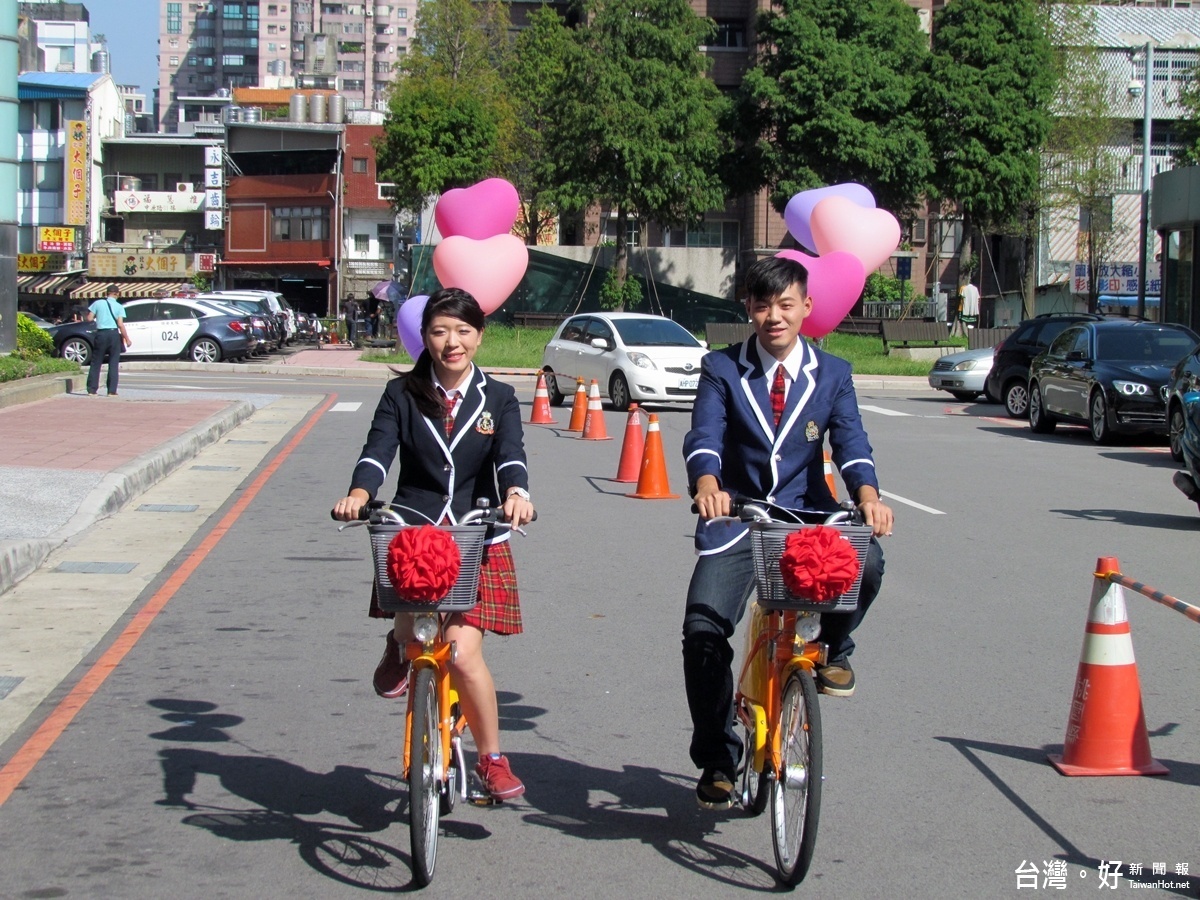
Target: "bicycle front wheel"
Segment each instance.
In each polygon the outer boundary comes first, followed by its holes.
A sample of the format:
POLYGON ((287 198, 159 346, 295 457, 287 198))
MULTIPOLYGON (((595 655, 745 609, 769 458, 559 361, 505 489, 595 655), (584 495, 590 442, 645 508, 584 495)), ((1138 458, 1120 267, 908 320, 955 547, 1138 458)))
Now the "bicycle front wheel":
POLYGON ((782 769, 772 784, 771 801, 774 851, 780 880, 787 886, 794 886, 804 878, 811 862, 815 846, 820 808, 822 769, 821 729, 817 690, 812 674, 798 669, 788 679, 783 692, 780 722, 780 753, 782 769))
POLYGON ((410 698, 412 711, 410 745, 409 790, 410 841, 414 879, 423 887, 431 882, 435 868, 440 810, 440 782, 438 773, 442 771, 442 746, 438 728, 440 717, 435 668, 423 667, 416 672, 410 698))

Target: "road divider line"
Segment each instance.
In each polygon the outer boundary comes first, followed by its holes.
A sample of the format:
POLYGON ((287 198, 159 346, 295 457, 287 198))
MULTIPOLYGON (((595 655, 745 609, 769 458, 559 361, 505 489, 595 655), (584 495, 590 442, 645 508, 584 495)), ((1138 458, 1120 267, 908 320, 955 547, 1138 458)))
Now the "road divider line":
POLYGON ((881 496, 891 500, 934 515, 945 515, 945 512, 919 503, 889 492, 881 491, 881 496))
POLYGON ((871 405, 859 405, 860 411, 870 411, 884 416, 903 417, 913 417, 913 414, 871 405))
POLYGON ((0 770, 0 808, 5 803, 142 636, 156 617, 237 521, 245 510, 282 464, 309 433, 319 419, 336 402, 337 394, 331 394, 242 494, 229 511, 180 566, 133 617, 129 624, 4 766, 0 770))

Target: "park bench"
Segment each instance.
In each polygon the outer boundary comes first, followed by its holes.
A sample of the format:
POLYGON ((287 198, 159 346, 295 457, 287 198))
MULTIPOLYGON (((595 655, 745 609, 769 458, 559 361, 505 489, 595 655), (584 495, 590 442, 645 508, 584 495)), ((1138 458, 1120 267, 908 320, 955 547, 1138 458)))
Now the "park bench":
POLYGON ((705 325, 705 339, 710 346, 717 345, 731 345, 744 341, 754 333, 753 326, 749 323, 716 323, 710 322, 705 325))
POLYGON ((939 347, 953 345, 947 326, 943 323, 904 319, 906 320, 884 320, 881 325, 883 342, 885 349, 890 349, 894 346, 908 347, 914 345, 939 347))
POLYGON ((968 349, 978 349, 996 346, 1016 329, 1014 327, 997 327, 993 328, 975 328, 967 330, 968 349))
POLYGON ((524 311, 510 312, 510 323, 515 326, 553 328, 570 316, 568 313, 553 313, 524 311))
POLYGON ((836 333, 870 336, 882 336, 883 318, 846 316, 835 328, 836 333))

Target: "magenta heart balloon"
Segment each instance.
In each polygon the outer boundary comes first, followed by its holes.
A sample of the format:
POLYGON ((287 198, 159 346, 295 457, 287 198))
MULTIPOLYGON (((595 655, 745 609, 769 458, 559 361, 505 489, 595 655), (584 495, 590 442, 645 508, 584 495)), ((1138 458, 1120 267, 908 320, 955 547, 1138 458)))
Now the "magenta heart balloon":
POLYGON ((424 347, 421 332, 421 319, 428 300, 428 295, 418 295, 409 298, 401 305, 397 313, 396 327, 402 344, 409 354, 415 361, 424 347))
POLYGON ((472 294, 486 314, 491 314, 505 302, 520 282, 528 265, 528 248, 520 239, 510 234, 502 234, 480 240, 459 236, 448 237, 435 247, 433 254, 433 268, 442 287, 458 287, 472 294))
POLYGON ((811 214, 818 203, 829 197, 838 196, 847 199, 864 208, 874 208, 876 203, 872 193, 863 185, 855 183, 843 183, 805 191, 796 194, 789 201, 784 212, 784 218, 789 231, 799 244, 814 252, 819 252, 814 242, 811 226, 811 214))
POLYGON ((873 208, 864 208, 845 198, 836 196, 823 199, 814 207, 810 222, 816 249, 821 257, 833 252, 848 252, 857 257, 867 272, 873 272, 888 260, 899 244, 901 231, 899 221, 889 211, 873 208))
POLYGON ((454 189, 444 192, 435 209, 435 225, 443 237, 461 236, 479 240, 511 232, 519 211, 519 196, 514 186, 504 179, 490 178, 467 188, 454 189))
POLYGON ((808 293, 813 302, 813 309, 801 324, 801 333, 808 338, 821 338, 833 331, 862 295, 866 275, 862 263, 851 253, 835 252, 819 257, 810 256, 794 250, 784 250, 775 255, 798 262, 808 270, 808 293))

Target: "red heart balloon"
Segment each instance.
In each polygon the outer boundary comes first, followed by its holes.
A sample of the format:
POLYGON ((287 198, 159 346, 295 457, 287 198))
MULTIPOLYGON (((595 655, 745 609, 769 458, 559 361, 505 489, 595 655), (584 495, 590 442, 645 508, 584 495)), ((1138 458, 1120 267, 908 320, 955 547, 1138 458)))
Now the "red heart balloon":
POLYGON ((784 250, 775 255, 801 263, 808 272, 808 294, 813 300, 813 309, 801 324, 801 333, 808 338, 821 338, 833 331, 861 296, 865 282, 865 271, 859 259, 850 253, 834 252, 817 258, 794 250, 784 250))
POLYGON ((461 235, 447 238, 435 247, 433 254, 433 266, 441 286, 461 288, 474 296, 485 314, 491 314, 505 302, 520 282, 528 265, 528 248, 520 239, 510 234, 502 234, 478 241, 461 235))
POLYGON ((498 235, 510 233, 519 212, 519 196, 514 186, 503 178, 489 178, 469 187, 449 190, 442 195, 435 209, 435 224, 443 237, 460 236, 481 240, 498 235))

